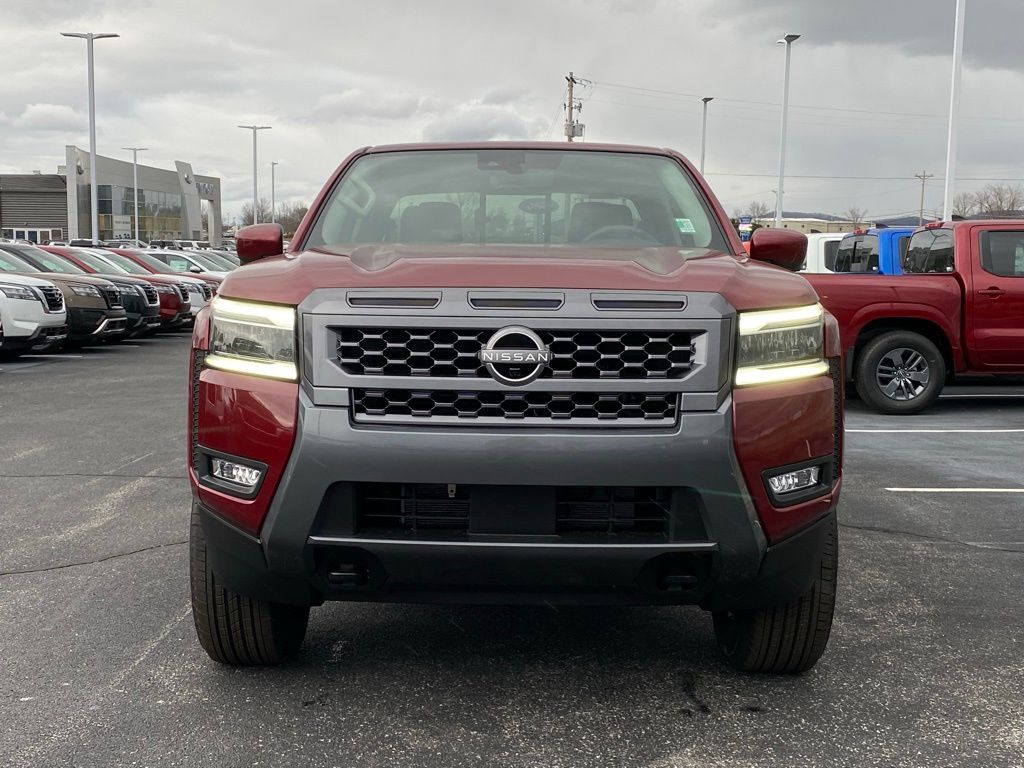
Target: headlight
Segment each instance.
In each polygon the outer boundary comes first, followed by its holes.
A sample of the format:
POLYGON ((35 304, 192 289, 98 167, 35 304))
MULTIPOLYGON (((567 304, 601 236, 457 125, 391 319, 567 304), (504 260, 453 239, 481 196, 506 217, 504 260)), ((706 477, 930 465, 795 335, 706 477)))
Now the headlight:
POLYGON ((156 285, 155 288, 158 293, 163 294, 177 294, 175 288, 169 285, 156 285))
POLYGON ((118 286, 119 293, 123 296, 137 296, 141 291, 134 286, 124 285, 118 286))
POLYGON ((100 292, 95 286, 86 284, 70 283, 73 292, 78 295, 99 298, 100 296, 100 292))
POLYGON ((739 324, 737 367, 734 384, 741 386, 780 382, 817 376, 829 372, 824 357, 824 314, 820 303, 796 308, 739 313, 739 324))
POLYGON ((30 300, 37 300, 37 298, 29 288, 11 285, 0 285, 0 293, 11 299, 30 300))
POLYGON ((211 304, 209 353, 205 359, 207 365, 217 369, 258 376, 293 381, 298 379, 296 360, 296 312, 294 307, 255 303, 218 297, 211 304))

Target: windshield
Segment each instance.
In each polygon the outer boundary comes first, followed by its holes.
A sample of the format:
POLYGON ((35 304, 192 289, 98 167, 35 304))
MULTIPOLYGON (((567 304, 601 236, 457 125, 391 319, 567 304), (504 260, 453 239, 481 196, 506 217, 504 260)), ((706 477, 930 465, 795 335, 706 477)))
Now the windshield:
POLYGON ((487 244, 543 247, 575 245, 590 247, 658 247, 727 249, 726 241, 704 198, 681 167, 668 157, 618 152, 490 149, 474 150, 398 152, 364 156, 357 161, 331 193, 304 246, 338 248, 361 244, 398 243, 413 244, 487 244))
POLYGON ((79 274, 87 274, 87 271, 60 255, 51 253, 41 249, 34 249, 25 258, 46 271, 62 273, 79 274))
POLYGON ((130 259, 120 254, 114 253, 105 253, 102 258, 127 273, 145 275, 151 274, 150 271, 141 266, 130 259))
POLYGON ((216 269, 220 271, 230 271, 236 266, 219 254, 209 253, 204 253, 202 258, 216 266, 216 269))
POLYGON ((14 255, 6 249, 0 248, 0 270, 12 272, 39 272, 42 271, 14 255))
POLYGON ((204 254, 199 254, 190 251, 187 256, 197 264, 211 271, 225 271, 225 266, 214 260, 214 258, 204 254))
POLYGON ((99 256, 83 249, 77 248, 72 248, 71 251, 78 260, 86 264, 91 268, 101 273, 124 273, 126 270, 115 267, 99 256))
POLYGON ((187 269, 177 270, 173 268, 159 259, 149 254, 137 251, 134 255, 136 259, 153 268, 153 271, 163 274, 176 274, 179 272, 187 272, 187 269))

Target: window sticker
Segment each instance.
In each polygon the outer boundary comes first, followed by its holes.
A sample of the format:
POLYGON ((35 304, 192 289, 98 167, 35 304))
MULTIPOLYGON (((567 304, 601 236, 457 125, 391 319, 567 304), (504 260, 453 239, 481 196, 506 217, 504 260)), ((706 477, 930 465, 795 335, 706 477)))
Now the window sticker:
POLYGON ((686 218, 675 218, 675 222, 678 229, 681 233, 685 233, 694 234, 696 231, 690 219, 686 218))

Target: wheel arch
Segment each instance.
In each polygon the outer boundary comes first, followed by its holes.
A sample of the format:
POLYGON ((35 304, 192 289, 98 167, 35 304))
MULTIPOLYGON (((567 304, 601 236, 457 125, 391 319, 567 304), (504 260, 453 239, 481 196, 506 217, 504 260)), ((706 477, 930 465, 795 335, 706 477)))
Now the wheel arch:
POLYGON ((941 352, 946 366, 946 379, 947 383, 952 379, 959 365, 959 355, 952 345, 948 334, 937 322, 928 318, 907 316, 895 317, 889 316, 868 321, 858 331, 849 362, 846 368, 847 378, 851 379, 856 367, 856 362, 865 346, 875 338, 889 331, 904 331, 915 332, 933 342, 941 352))

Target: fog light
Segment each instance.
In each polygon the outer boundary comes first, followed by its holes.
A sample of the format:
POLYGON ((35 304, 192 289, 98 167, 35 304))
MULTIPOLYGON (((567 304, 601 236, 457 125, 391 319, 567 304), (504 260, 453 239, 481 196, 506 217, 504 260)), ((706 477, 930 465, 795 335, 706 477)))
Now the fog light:
POLYGON ((210 458, 212 476, 222 480, 240 485, 249 488, 253 488, 259 483, 262 473, 260 469, 217 458, 210 458))
POLYGON ((772 491, 778 495, 782 495, 810 488, 818 484, 820 475, 820 466, 813 466, 770 477, 768 481, 772 491))

